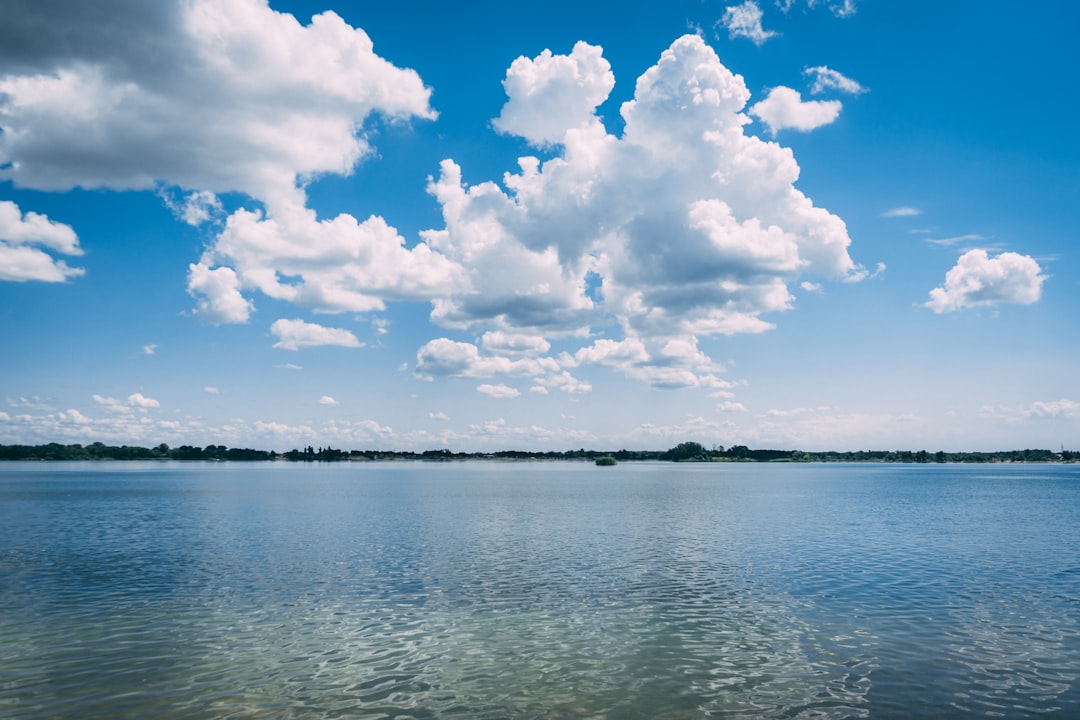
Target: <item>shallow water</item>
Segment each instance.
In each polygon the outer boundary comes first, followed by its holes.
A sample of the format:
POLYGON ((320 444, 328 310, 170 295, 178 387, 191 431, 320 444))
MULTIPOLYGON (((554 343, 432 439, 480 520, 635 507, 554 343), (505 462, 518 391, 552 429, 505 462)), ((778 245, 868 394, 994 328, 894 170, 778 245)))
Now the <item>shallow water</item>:
POLYGON ((0 718, 703 718, 1080 717, 1080 466, 621 464, 611 469, 576 463, 341 464, 0 464, 0 718))

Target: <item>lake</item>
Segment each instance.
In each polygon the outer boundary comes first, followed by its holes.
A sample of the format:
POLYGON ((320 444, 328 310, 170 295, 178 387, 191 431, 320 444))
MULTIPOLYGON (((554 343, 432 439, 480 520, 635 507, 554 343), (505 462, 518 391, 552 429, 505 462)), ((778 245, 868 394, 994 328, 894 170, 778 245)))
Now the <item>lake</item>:
POLYGON ((675 464, 626 462, 607 469, 575 462, 333 463, 329 464, 0 463, 0 718, 723 718, 1080 717, 1080 465, 675 464))

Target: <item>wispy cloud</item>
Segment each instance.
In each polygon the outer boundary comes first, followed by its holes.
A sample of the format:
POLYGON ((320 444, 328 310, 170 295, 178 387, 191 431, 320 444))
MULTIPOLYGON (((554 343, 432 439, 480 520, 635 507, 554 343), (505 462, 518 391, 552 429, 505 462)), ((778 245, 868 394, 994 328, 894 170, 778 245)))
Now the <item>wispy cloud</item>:
POLYGON ((882 217, 888 218, 905 217, 911 217, 921 215, 923 211, 914 207, 904 206, 900 206, 889 210, 882 213, 882 217))
POLYGON ((927 238, 924 242, 935 245, 948 247, 964 243, 979 242, 985 241, 987 238, 978 234, 965 234, 957 236, 937 238, 927 238))
POLYGON ((758 4, 753 0, 748 0, 744 3, 726 8, 719 22, 728 32, 729 38, 746 38, 760 46, 770 38, 776 36, 776 32, 763 29, 762 25, 763 13, 758 4))
POLYGON ((813 78, 811 89, 811 94, 820 94, 829 90, 834 90, 845 93, 855 95, 866 93, 868 89, 856 81, 826 66, 807 67, 803 73, 813 78))

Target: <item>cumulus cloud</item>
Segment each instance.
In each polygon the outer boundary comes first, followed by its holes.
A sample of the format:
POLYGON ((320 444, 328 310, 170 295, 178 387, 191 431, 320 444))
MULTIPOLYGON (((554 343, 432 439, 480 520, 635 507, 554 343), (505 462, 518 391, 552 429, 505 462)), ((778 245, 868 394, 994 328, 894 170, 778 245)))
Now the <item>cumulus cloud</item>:
POLYGON ((615 78, 606 59, 602 58, 602 48, 578 41, 569 55, 554 55, 547 49, 535 58, 517 57, 508 70, 503 85, 509 99, 491 125, 498 131, 523 137, 534 145, 543 146, 561 143, 567 131, 576 128, 586 128, 597 123, 594 111, 607 97, 614 86, 615 78))
POLYGON ((779 86, 772 89, 767 97, 750 108, 750 113, 765 123, 773 134, 785 128, 805 132, 830 124, 838 118, 842 108, 842 103, 834 100, 826 101, 803 101, 800 92, 784 86, 779 86))
POLYGON ((338 401, 332 397, 327 395, 323 395, 319 400, 319 404, 329 406, 336 407, 340 405, 338 401))
POLYGON ((301 319, 279 319, 272 324, 271 331, 279 340, 272 347, 295 351, 303 347, 322 346, 326 345, 357 348, 363 345, 352 332, 344 329, 327 327, 313 323, 309 323, 301 319))
MULTIPOLYGON (((452 282, 452 268, 421 244, 411 250, 380 218, 359 222, 347 214, 321 222, 306 207, 305 183, 322 173, 346 174, 371 151, 368 128, 373 115, 392 121, 434 117, 428 90, 414 70, 398 68, 376 54, 372 39, 328 10, 303 24, 290 14, 273 11, 264 0, 162 0, 149 9, 132 0, 112 0, 86 12, 72 4, 8 2, 0 12, 0 27, 11 42, 0 54, 0 180, 47 191, 74 188, 157 189, 180 220, 195 225, 224 216, 220 193, 242 192, 262 203, 266 214, 240 210, 229 218, 224 232, 190 268, 187 287, 196 300, 195 313, 214 323, 247 323, 254 306, 249 293, 257 291, 321 311, 381 309, 384 299, 428 299, 452 282)), ((59 280, 77 273, 29 247, 0 247, 11 259, 1 265, 33 278, 59 280)))
MULTIPOLYGON (((71 256, 83 255, 76 233, 70 226, 50 220, 47 216, 32 212, 23 213, 16 203, 9 201, 0 201, 0 281, 27 281, 62 282, 85 273, 82 269, 69 267, 63 259, 57 259, 52 253, 71 256)), ((0 105, 0 121, 2 121, 2 105, 0 105)), ((0 90, 0 104, 4 101, 0 90)), ((4 135, 0 131, 0 143, 4 135)), ((0 168, 2 168, 2 156, 0 156, 0 168)))
POLYGON ((221 394, 219 388, 212 386, 204 386, 203 391, 208 394, 215 395, 221 394))
MULTIPOLYGON (((443 210, 444 227, 421 233, 431 248, 463 269, 466 277, 460 288, 434 301, 432 320, 447 327, 496 333, 481 342, 488 355, 510 357, 510 337, 587 337, 597 325, 615 320, 622 340, 602 339, 559 362, 566 370, 575 362, 604 364, 661 387, 712 386, 718 367, 696 349, 698 336, 766 331, 774 326, 761 315, 790 309, 793 299, 788 287, 806 273, 819 278, 859 279, 867 273, 848 257, 849 238, 843 221, 822 209, 793 187, 799 170, 790 150, 744 133, 749 120, 743 112, 750 95, 742 78, 730 72, 699 36, 680 37, 637 81, 633 98, 620 108, 625 124, 622 136, 609 135, 600 122, 580 122, 564 130, 557 155, 544 162, 532 156, 519 159, 519 172, 505 174, 502 185, 489 181, 469 184, 460 165, 447 159, 429 188, 443 210)), ((457 375, 477 365, 478 348, 445 339, 420 351, 418 371, 457 375), (445 353, 454 348, 459 365, 447 367, 445 353)), ((532 87, 563 80, 570 58, 544 54, 529 67, 532 87)), ((574 107, 596 106, 595 87, 581 87, 574 107)), ((513 351, 526 358, 545 352, 518 338, 513 351)), ((518 84, 507 83, 507 92, 518 93, 518 84)), ((562 82, 560 92, 571 93, 570 83, 562 82)), ((522 99, 511 95, 508 106, 522 99)))
POLYGON ((497 399, 512 399, 520 396, 520 391, 504 384, 482 384, 477 387, 477 391, 497 399))
POLYGON ((993 306, 1004 303, 1021 304, 1033 304, 1040 299, 1041 287, 1046 278, 1037 262, 1032 257, 1010 252, 1004 252, 992 258, 984 249, 973 249, 963 254, 953 268, 946 274, 944 286, 931 290, 930 299, 924 305, 939 314, 980 306, 993 306))
POLYGON ((530 357, 514 358, 498 355, 482 355, 474 344, 453 341, 443 337, 427 343, 417 351, 416 373, 426 376, 444 376, 478 378, 488 378, 501 375, 520 376, 538 376, 562 371, 558 361, 549 357, 536 358, 530 357))
POLYGON ((387 300, 426 300, 452 292, 465 283, 461 269, 423 243, 407 249, 404 238, 382 218, 374 215, 361 223, 347 213, 321 222, 308 208, 293 208, 268 218, 258 211, 238 210, 230 216, 216 241, 189 270, 189 291, 198 298, 197 313, 216 323, 242 323, 248 321, 254 302, 244 297, 243 291, 257 290, 266 296, 322 312, 364 312, 385 310, 387 300))
POLYGON ((854 95, 865 93, 869 90, 856 81, 826 66, 808 67, 803 72, 814 80, 811 86, 811 94, 820 94, 829 90, 833 90, 854 95))
POLYGON ((734 39, 740 37, 747 38, 759 46, 778 33, 762 29, 763 12, 754 0, 747 0, 740 5, 728 6, 719 22, 727 29, 730 38, 734 39))
POLYGON ((345 172, 371 148, 358 128, 374 112, 391 117, 432 117, 428 90, 414 71, 397 68, 376 54, 371 39, 330 11, 315 16, 303 26, 293 16, 272 10, 264 0, 170 0, 147 10, 141 2, 119 1, 97 6, 92 14, 66 2, 62 11, 48 2, 8 4, 0 22, 28 32, 6 54, 0 79, 0 176, 21 186, 58 191, 77 186, 151 190, 160 183, 211 192, 240 191, 271 204, 296 201, 298 179, 326 172, 345 172))

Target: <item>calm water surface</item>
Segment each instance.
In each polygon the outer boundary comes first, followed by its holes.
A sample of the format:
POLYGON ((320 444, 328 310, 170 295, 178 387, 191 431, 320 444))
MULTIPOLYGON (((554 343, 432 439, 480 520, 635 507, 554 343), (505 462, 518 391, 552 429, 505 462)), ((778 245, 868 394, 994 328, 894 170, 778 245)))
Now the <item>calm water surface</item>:
POLYGON ((1080 466, 622 464, 610 469, 575 463, 470 463, 443 464, 0 464, 0 718, 707 718, 1080 717, 1080 466))

